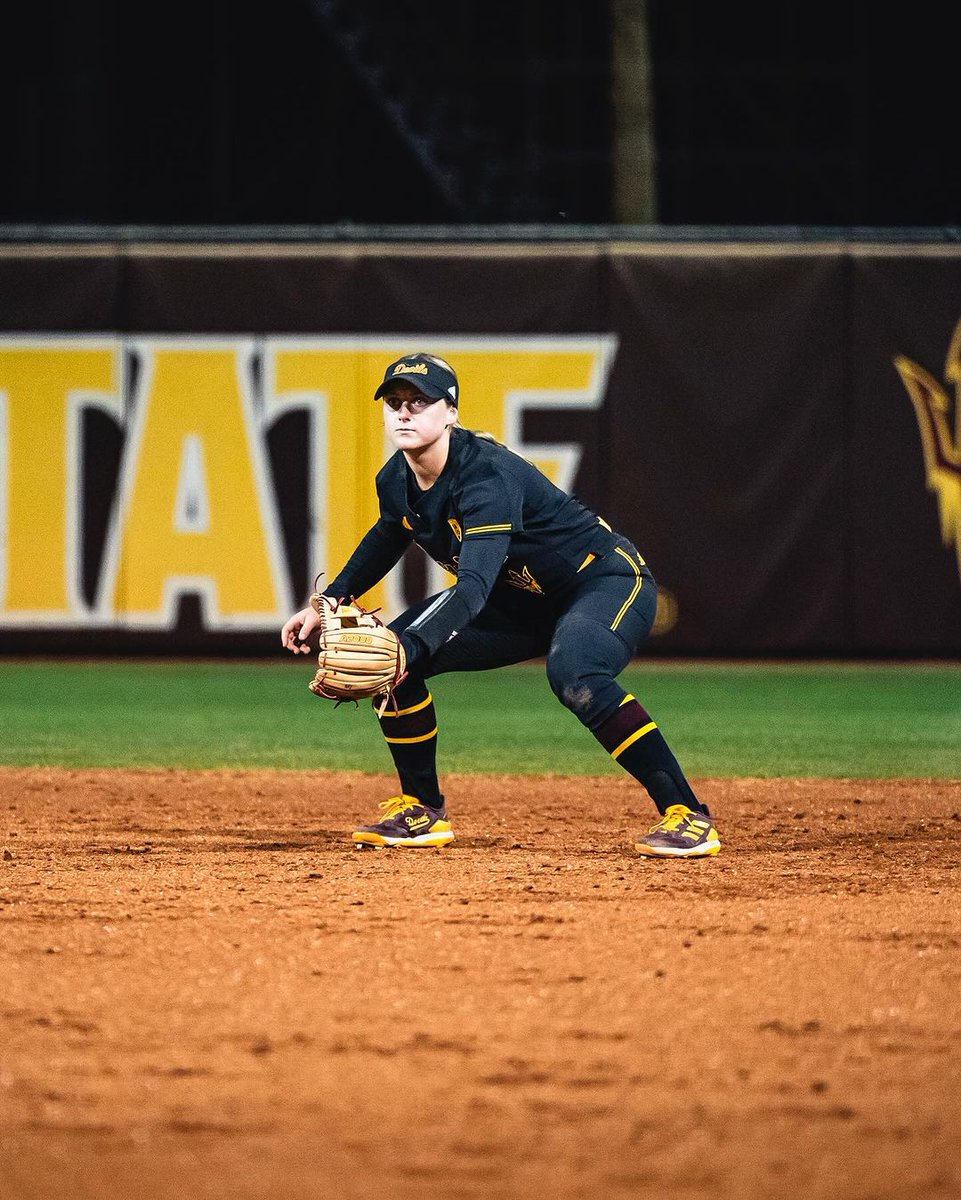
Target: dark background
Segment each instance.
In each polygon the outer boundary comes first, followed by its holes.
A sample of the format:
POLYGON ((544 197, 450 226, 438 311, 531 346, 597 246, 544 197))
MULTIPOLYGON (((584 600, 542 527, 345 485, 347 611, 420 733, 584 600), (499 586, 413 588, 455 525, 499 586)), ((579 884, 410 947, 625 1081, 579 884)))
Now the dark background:
MULTIPOLYGON (((6 18, 0 96, 3 141, 0 224, 262 224, 613 223, 613 202, 612 41, 618 26, 612 0, 443 0, 276 0, 201 0, 137 7, 116 0, 88 0, 82 5, 54 4, 6 18)), ((715 5, 649 0, 646 6, 656 154, 654 221, 664 225, 955 227, 961 212, 961 177, 956 150, 959 104, 947 6, 915 4, 886 16, 878 5, 788 1, 764 5, 715 5)))

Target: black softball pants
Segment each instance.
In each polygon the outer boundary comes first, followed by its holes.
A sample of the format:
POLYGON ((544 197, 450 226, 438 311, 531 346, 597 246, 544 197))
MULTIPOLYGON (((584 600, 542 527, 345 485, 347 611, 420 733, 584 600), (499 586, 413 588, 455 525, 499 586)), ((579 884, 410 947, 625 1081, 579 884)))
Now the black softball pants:
MULTIPOLYGON (((623 540, 616 548, 581 571, 557 599, 525 594, 492 599, 475 619, 430 656, 413 663, 409 676, 395 693, 400 710, 420 703, 427 697, 426 679, 449 672, 487 670, 544 657, 549 684, 559 700, 593 731, 623 702, 626 694, 616 680, 650 632, 656 611, 657 591, 653 577, 630 542, 623 540)), ((390 624, 399 635, 435 601, 435 595, 413 606, 390 624)))

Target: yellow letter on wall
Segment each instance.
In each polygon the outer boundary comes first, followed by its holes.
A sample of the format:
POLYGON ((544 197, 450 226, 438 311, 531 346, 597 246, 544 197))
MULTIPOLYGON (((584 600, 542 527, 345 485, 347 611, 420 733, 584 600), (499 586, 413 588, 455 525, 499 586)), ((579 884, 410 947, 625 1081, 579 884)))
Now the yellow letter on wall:
POLYGON ((199 338, 174 341, 143 341, 133 345, 141 357, 142 371, 121 479, 119 517, 108 556, 105 603, 122 623, 166 628, 175 620, 178 596, 188 592, 202 595, 206 628, 273 628, 289 614, 289 600, 273 496, 247 382, 251 342, 212 343, 199 338))
MULTIPOLYGON (((324 572, 327 583, 339 572, 360 540, 377 519, 378 509, 374 478, 386 458, 381 408, 371 400, 384 370, 379 358, 374 367, 376 378, 371 376, 358 338, 270 338, 265 357, 265 411, 271 416, 299 406, 310 408, 313 430, 310 464, 312 474, 309 525, 314 531, 310 549, 309 572, 324 572)), ((385 602, 383 588, 377 585, 361 599, 366 606, 378 608, 385 602)))
POLYGON ((80 594, 79 498, 80 418, 84 406, 102 407, 119 418, 118 347, 102 339, 33 337, 29 340, 11 338, 0 341, 0 620, 6 624, 38 623, 55 616, 82 620, 87 613, 80 594))

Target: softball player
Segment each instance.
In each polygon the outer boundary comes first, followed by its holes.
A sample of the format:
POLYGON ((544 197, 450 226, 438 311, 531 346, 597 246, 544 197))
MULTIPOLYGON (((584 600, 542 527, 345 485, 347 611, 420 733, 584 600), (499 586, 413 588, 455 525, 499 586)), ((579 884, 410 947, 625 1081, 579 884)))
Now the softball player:
MULTIPOLYGON (((397 450, 376 477, 380 517, 324 594, 336 600, 363 595, 393 568, 412 541, 457 578, 456 585, 411 607, 391 623, 407 654, 407 675, 395 690, 396 706, 384 710, 379 721, 399 777, 400 795, 382 803, 382 818, 352 833, 358 846, 441 846, 455 839, 436 769, 437 719, 427 680, 449 671, 485 670, 544 656, 551 690, 620 765, 644 786, 661 817, 634 845, 639 854, 656 857, 702 857, 717 854, 721 844, 707 806, 698 800, 657 724, 616 679, 650 632, 656 610, 656 583, 636 548, 527 461, 489 437, 472 432, 458 424, 459 386, 453 367, 435 356, 418 352, 392 362, 374 396, 384 400, 383 415, 388 436, 397 450)), ((309 652, 303 643, 319 621, 308 607, 291 617, 282 630, 282 645, 295 652, 309 652)))

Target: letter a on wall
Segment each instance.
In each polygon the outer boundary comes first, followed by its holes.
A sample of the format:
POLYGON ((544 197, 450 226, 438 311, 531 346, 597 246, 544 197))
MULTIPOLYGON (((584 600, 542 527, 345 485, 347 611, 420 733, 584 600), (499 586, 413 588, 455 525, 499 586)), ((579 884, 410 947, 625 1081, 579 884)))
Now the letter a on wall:
POLYGON ((175 619, 178 597, 187 592, 201 595, 207 623, 214 627, 273 628, 289 604, 276 517, 261 440, 256 427, 248 370, 253 344, 234 340, 227 344, 191 339, 183 342, 141 341, 132 346, 142 365, 124 461, 116 523, 110 538, 102 607, 125 625, 167 627, 175 619))

